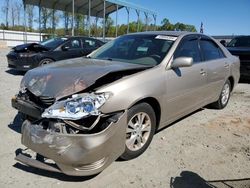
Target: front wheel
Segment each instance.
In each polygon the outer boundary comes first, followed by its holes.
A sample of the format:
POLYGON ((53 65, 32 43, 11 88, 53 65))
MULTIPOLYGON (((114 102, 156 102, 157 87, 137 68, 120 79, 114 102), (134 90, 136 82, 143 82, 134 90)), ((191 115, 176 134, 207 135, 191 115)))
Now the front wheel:
POLYGON ((227 80, 224 85, 220 95, 219 100, 213 103, 212 104, 213 107, 217 109, 223 109, 228 103, 230 97, 231 91, 231 85, 229 80, 227 80))
POLYGON ((43 66, 49 64, 53 62, 53 60, 48 58, 46 58, 44 59, 39 62, 39 66, 43 66))
POLYGON ((141 103, 136 105, 129 109, 128 114, 128 120, 126 132, 125 152, 119 157, 125 160, 129 160, 137 157, 143 153, 147 148, 152 140, 156 127, 156 120, 155 113, 153 109, 149 104, 145 103, 141 103))

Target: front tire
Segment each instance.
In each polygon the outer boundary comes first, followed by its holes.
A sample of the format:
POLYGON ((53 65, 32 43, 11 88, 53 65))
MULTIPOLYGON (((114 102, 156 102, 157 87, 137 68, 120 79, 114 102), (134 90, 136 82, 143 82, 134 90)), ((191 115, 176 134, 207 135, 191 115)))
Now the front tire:
POLYGON ((156 118, 155 113, 152 107, 147 103, 141 103, 134 106, 128 110, 128 120, 126 132, 125 152, 119 157, 123 159, 124 160, 129 160, 137 157, 143 153, 148 147, 152 140, 156 127, 156 118))
POLYGON ((39 62, 39 66, 43 66, 49 64, 53 62, 53 60, 49 58, 46 58, 44 59, 39 62))
POLYGON ((213 103, 212 104, 213 107, 217 109, 222 109, 226 107, 230 98, 231 90, 231 84, 229 80, 227 80, 224 85, 221 92, 219 99, 219 100, 213 103))

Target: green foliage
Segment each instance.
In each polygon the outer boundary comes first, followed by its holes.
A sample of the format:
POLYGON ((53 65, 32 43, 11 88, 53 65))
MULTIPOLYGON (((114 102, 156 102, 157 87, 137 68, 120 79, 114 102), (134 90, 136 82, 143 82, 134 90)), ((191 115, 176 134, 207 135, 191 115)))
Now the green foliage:
POLYGON ((182 31, 197 32, 197 31, 194 25, 191 25, 178 22, 175 24, 170 23, 170 21, 166 18, 164 18, 161 23, 162 25, 157 29, 162 30, 182 31))
POLYGON ((86 35, 86 31, 84 23, 85 19, 85 15, 80 14, 76 14, 74 18, 75 18, 75 35, 86 35))
POLYGON ((8 29, 3 22, 2 24, 1 22, 0 27, 0 29, 7 30, 22 31, 26 30, 24 29, 26 28, 22 25, 8 26, 8 29))
POLYGON ((187 23, 186 27, 186 31, 193 32, 197 32, 197 31, 194 25, 188 25, 187 23))

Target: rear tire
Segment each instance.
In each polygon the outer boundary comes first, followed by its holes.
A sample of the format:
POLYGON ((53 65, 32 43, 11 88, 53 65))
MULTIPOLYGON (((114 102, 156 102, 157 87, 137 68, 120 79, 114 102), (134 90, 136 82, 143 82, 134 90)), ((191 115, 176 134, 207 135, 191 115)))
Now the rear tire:
POLYGON ((229 80, 227 80, 224 85, 223 87, 219 98, 218 101, 215 102, 211 104, 211 106, 217 109, 222 109, 226 107, 230 98, 231 90, 231 84, 229 80))
POLYGON ((43 66, 49 64, 53 62, 53 60, 49 58, 46 58, 44 59, 39 62, 39 66, 43 66))
POLYGON ((152 107, 147 103, 141 103, 131 107, 128 111, 128 116, 126 133, 125 152, 119 157, 124 160, 129 160, 137 157, 143 153, 148 147, 152 140, 156 127, 156 118, 155 113, 152 107))

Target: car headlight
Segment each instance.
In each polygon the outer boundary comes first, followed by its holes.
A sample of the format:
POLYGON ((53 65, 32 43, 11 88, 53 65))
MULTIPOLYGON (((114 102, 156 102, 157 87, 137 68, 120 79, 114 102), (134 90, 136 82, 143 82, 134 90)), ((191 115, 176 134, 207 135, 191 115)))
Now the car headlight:
POLYGON ((92 93, 90 94, 86 94, 72 95, 72 98, 66 99, 68 100, 59 101, 54 104, 48 108, 42 113, 42 117, 45 118, 54 118, 70 120, 78 120, 84 117, 86 117, 90 115, 96 115, 96 116, 100 114, 99 108, 102 106, 111 95, 111 93, 107 93, 97 94, 92 93))
POLYGON ((31 57, 37 54, 35 53, 20 53, 19 56, 21 57, 25 57, 23 58, 27 57, 31 57))

